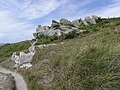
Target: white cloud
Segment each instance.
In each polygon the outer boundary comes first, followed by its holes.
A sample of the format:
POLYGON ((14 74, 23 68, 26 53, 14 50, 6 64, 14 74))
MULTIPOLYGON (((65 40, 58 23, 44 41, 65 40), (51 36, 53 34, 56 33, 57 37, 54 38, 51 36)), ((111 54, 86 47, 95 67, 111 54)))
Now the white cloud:
MULTIPOLYGON (((32 34, 34 30, 35 32, 35 27, 38 27, 34 24, 36 23, 30 23, 30 21, 34 21, 34 19, 40 18, 44 16, 49 14, 56 9, 61 5, 67 2, 69 0, 60 1, 62 0, 0 0, 0 32, 5 33, 8 35, 6 36, 1 38, 0 41, 1 42, 14 42, 28 39, 32 38, 32 34)), ((1 36, 3 36, 2 34, 1 36)))
POLYGON ((5 37, 7 35, 4 33, 0 33, 0 38, 5 37))
POLYGON ((92 12, 102 17, 120 17, 120 11, 119 13, 120 7, 120 0, 113 0, 113 4, 111 4, 105 7, 100 8, 102 9, 97 10, 94 12, 92 12))
POLYGON ((20 0, 22 1, 16 0, 4 0, 0 1, 0 8, 6 10, 4 11, 8 11, 8 13, 12 16, 16 17, 17 18, 22 18, 30 20, 33 19, 39 18, 43 16, 47 15, 53 11, 61 5, 69 1, 67 0, 62 1, 60 0, 20 0))

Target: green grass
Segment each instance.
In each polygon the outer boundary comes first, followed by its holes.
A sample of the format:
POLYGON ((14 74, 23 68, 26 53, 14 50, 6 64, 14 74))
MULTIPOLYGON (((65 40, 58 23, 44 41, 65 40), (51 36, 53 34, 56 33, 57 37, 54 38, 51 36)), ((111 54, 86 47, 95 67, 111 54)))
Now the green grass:
POLYGON ((4 46, 0 46, 0 62, 4 61, 5 60, 7 59, 5 58, 9 58, 12 54, 14 52, 18 52, 23 51, 27 52, 29 47, 30 47, 31 43, 30 41, 24 41, 22 42, 21 42, 13 44, 5 44, 4 46))
MULTIPOLYGON (((29 69, 28 70, 20 69, 19 70, 19 71, 24 77, 28 85, 29 90, 120 90, 120 38, 120 18, 111 18, 109 19, 105 19, 99 20, 97 24, 95 25, 87 26, 83 26, 79 27, 80 29, 84 28, 85 29, 90 29, 92 33, 86 34, 81 34, 76 36, 71 39, 66 39, 66 35, 62 40, 64 41, 64 44, 55 46, 49 48, 43 49, 36 48, 36 53, 32 61, 33 66, 29 69)), ((58 38, 56 39, 52 37, 46 37, 46 38, 39 40, 38 43, 39 44, 55 42, 59 39, 58 38)), ((71 33, 70 36, 72 36, 71 33)))
POLYGON ((90 34, 85 37, 81 38, 78 38, 66 41, 63 45, 61 45, 49 48, 43 50, 37 49, 37 52, 32 62, 33 66, 33 67, 28 70, 27 72, 21 71, 22 73, 25 77, 27 82, 28 82, 29 90, 79 90, 119 90, 120 88, 120 52, 120 34, 116 34, 115 32, 111 30, 112 31, 104 31, 90 34), (46 76, 46 73, 48 77, 53 77, 51 82, 48 80, 49 83, 50 84, 42 84, 40 83, 45 81, 43 80, 47 80, 47 79, 42 78, 46 76), (49 60, 46 63, 45 60, 49 60), (51 52, 56 52, 54 53, 51 52))

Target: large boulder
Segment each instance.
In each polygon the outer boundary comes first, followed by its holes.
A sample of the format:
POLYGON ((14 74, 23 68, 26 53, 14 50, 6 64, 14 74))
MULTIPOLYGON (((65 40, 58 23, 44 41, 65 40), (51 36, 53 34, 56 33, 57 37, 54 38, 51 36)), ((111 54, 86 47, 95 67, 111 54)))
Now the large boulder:
POLYGON ((95 18, 90 18, 92 17, 88 16, 86 18, 85 16, 85 21, 91 24, 96 24, 96 22, 95 18))
POLYGON ((65 25, 70 25, 72 23, 70 21, 64 18, 63 17, 60 21, 60 24, 65 25))
POLYGON ((61 31, 67 31, 65 30, 71 29, 71 26, 69 26, 61 25, 60 28, 61 31))
POLYGON ((81 22, 86 26, 90 25, 85 21, 86 20, 81 19, 81 22))
POLYGON ((41 32, 46 30, 45 27, 43 27, 40 25, 39 24, 36 30, 37 33, 41 32))
POLYGON ((48 26, 43 26, 43 27, 40 25, 39 24, 36 30, 36 33, 33 33, 33 36, 36 38, 42 35, 43 33, 44 32, 50 29, 49 28, 48 26))
POLYGON ((61 30, 57 29, 55 30, 52 29, 48 30, 44 32, 43 31, 43 35, 48 36, 61 36, 61 30))
POLYGON ((20 52, 20 55, 19 64, 30 63, 35 53, 28 53, 20 52))
POLYGON ((33 35, 36 39, 38 37, 38 33, 33 33, 33 35))
POLYGON ((99 18, 98 16, 94 15, 92 15, 92 18, 96 20, 100 19, 99 18))
POLYGON ((54 20, 52 20, 51 29, 59 29, 59 25, 60 26, 59 22, 58 22, 54 20))
POLYGON ((79 22, 81 21, 77 19, 77 20, 72 21, 72 24, 77 27, 78 27, 83 23, 79 22))
POLYGON ((45 30, 49 30, 50 29, 49 26, 43 26, 44 31, 45 30))

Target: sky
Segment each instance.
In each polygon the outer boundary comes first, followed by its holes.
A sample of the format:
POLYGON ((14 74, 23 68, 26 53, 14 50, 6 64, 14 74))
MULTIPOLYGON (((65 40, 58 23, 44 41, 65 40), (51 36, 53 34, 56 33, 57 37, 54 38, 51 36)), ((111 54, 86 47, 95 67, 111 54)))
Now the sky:
POLYGON ((27 40, 29 40, 33 38, 33 33, 35 32, 38 25, 44 25, 48 26, 50 25, 52 20, 57 20, 58 22, 61 18, 65 18, 71 20, 71 21, 75 19, 87 17, 86 16, 96 15, 102 17, 119 17, 120 15, 120 0, 0 0, 0 43, 13 43, 22 41, 27 40))

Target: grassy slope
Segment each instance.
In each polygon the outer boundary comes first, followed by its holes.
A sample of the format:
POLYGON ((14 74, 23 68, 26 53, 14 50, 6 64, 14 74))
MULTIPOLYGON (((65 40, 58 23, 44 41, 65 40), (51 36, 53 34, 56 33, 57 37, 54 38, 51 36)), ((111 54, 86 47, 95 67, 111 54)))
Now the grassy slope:
POLYGON ((92 30, 94 29, 98 32, 93 32, 89 34, 83 35, 81 35, 73 39, 64 41, 64 43, 65 44, 56 46, 49 48, 47 48, 43 50, 37 49, 36 55, 34 57, 33 62, 32 60, 33 67, 28 70, 29 71, 20 70, 20 71, 24 76, 25 77, 28 84, 29 90, 120 90, 120 39, 120 34, 119 30, 120 24, 120 19, 118 18, 116 19, 102 20, 99 24, 88 27, 83 26, 82 28, 87 28, 92 30))
POLYGON ((30 45, 30 41, 25 41, 21 42, 13 44, 7 44, 3 46, 0 46, 0 62, 4 61, 5 60, 11 56, 13 52, 18 52, 23 51, 27 52, 27 48, 28 49, 30 45))
MULTIPOLYGON (((34 57, 32 62, 33 66, 28 70, 20 70, 21 74, 22 73, 26 80, 28 84, 29 90, 120 90, 120 59, 119 61, 120 55, 120 26, 120 18, 116 18, 111 19, 104 19, 100 21, 95 25, 87 26, 88 27, 82 26, 81 25, 80 29, 87 29, 92 31, 96 31, 85 35, 86 34, 81 34, 81 35, 72 39, 65 40, 63 45, 53 46, 55 47, 48 48, 41 50, 37 48, 37 51, 35 56, 34 57)), ((46 39, 42 41, 48 42, 52 39, 48 40, 46 40, 46 39)), ((41 43, 41 39, 39 43, 37 44, 41 43)))

